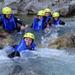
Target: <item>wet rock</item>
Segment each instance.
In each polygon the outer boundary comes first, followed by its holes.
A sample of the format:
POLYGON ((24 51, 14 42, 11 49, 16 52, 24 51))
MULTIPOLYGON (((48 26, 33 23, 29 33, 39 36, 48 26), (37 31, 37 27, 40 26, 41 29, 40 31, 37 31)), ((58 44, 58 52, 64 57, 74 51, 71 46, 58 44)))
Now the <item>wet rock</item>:
POLYGON ((4 0, 4 2, 2 6, 4 7, 7 6, 11 7, 13 9, 13 13, 17 13, 18 11, 17 12, 18 4, 20 1, 21 0, 4 0))
POLYGON ((15 39, 12 39, 10 34, 6 33, 0 33, 0 48, 2 48, 7 45, 13 45, 15 41, 13 40, 15 39))
POLYGON ((69 10, 69 6, 66 6, 62 8, 59 10, 61 16, 66 16, 70 13, 69 10))
POLYGON ((55 48, 75 48, 75 35, 71 35, 65 34, 67 35, 64 35, 56 39, 56 41, 54 41, 54 42, 49 44, 48 47, 55 48))
POLYGON ((18 13, 18 12, 22 14, 28 14, 30 10, 31 12, 32 10, 33 15, 34 14, 38 12, 38 10, 43 9, 47 7, 51 7, 49 8, 53 9, 53 11, 59 11, 62 16, 66 16, 70 14, 71 14, 72 10, 73 12, 75 8, 75 0, 52 0, 54 1, 50 0, 10 0, 12 1, 8 0, 4 0, 4 2, 3 6, 10 6, 14 11, 14 13, 18 13))
POLYGON ((10 6, 14 11, 14 13, 18 13, 18 12, 22 14, 29 14, 30 11, 30 15, 32 12, 34 14, 38 12, 38 10, 43 9, 47 7, 51 7, 50 8, 54 10, 52 11, 59 11, 62 16, 65 16, 69 14, 70 12, 71 14, 71 10, 72 12, 75 8, 74 9, 75 5, 75 1, 73 0, 52 0, 54 1, 50 0, 10 0, 12 1, 8 0, 4 0, 4 2, 3 6, 10 6))
POLYGON ((72 14, 75 13, 75 0, 74 0, 70 2, 69 9, 70 13, 68 14, 72 14))
POLYGON ((14 42, 13 38, 12 40, 9 36, 4 38, 2 37, 0 37, 0 48, 2 48, 7 45, 12 45, 14 42))

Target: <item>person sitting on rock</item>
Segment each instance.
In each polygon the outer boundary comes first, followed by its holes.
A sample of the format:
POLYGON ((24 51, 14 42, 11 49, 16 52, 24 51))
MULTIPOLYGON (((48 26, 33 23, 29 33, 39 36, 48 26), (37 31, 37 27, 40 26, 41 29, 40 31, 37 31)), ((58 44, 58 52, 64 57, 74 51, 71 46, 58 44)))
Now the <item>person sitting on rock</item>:
POLYGON ((4 7, 2 10, 2 14, 0 16, 0 23, 2 26, 5 32, 10 33, 14 32, 14 30, 21 31, 19 30, 24 30, 27 26, 28 28, 28 25, 24 25, 22 21, 14 16, 12 13, 12 9, 9 7, 4 7))
POLYGON ((53 19, 52 24, 55 26, 61 25, 65 25, 65 21, 64 23, 61 19, 60 21, 60 14, 58 12, 54 12, 52 15, 53 19))
POLYGON ((29 32, 25 33, 25 34, 23 38, 20 42, 19 45, 15 45, 14 47, 15 51, 8 55, 8 57, 12 58, 16 56, 20 57, 20 52, 25 51, 23 50, 27 50, 34 51, 36 46, 34 42, 35 37, 33 33, 29 32))
POLYGON ((34 18, 32 26, 33 30, 38 31, 45 29, 44 28, 44 18, 43 18, 45 14, 44 11, 45 10, 40 10, 39 12, 38 10, 37 16, 34 18))

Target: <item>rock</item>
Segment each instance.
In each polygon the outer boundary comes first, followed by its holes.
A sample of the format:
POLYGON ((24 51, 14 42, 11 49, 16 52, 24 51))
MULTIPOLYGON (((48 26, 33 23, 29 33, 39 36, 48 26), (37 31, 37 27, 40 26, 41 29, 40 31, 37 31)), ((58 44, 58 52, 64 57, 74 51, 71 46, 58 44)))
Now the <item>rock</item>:
POLYGON ((2 48, 7 45, 13 45, 14 41, 14 40, 9 37, 5 37, 7 38, 0 38, 0 48, 2 48))
POLYGON ((11 4, 15 2, 18 3, 21 1, 19 0, 4 0, 4 6, 10 5, 11 4))
POLYGON ((22 14, 28 14, 29 12, 34 14, 38 12, 38 10, 43 9, 47 7, 51 7, 50 8, 54 10, 52 11, 59 11, 62 16, 66 16, 70 14, 71 14, 72 10, 73 12, 75 8, 75 1, 73 0, 4 0, 4 2, 3 6, 10 6, 14 11, 14 13, 18 13, 18 12, 22 14))
POLYGON ((69 6, 65 6, 59 10, 61 16, 67 16, 69 13, 69 6))
POLYGON ((17 10, 18 6, 18 3, 21 1, 19 0, 4 0, 3 7, 8 6, 12 8, 14 14, 18 12, 17 10))
POLYGON ((14 14, 18 13, 18 6, 16 2, 12 2, 14 3, 9 4, 9 7, 11 7, 13 11, 13 15, 14 14))
POLYGON ((65 35, 64 35, 56 39, 56 41, 54 41, 54 42, 49 44, 48 47, 53 48, 75 48, 75 35, 72 35, 68 34, 70 35, 67 34, 65 35))
POLYGON ((0 35, 0 48, 2 48, 7 45, 11 45, 10 46, 14 44, 15 43, 14 39, 11 38, 11 35, 5 32, 1 32, 0 35))
MULTIPOLYGON (((24 13, 25 13, 25 11, 32 10, 33 11, 33 13, 37 13, 39 9, 40 10, 40 9, 43 9, 47 7, 50 7, 50 8, 55 8, 55 9, 53 9, 53 11, 59 11, 62 16, 67 16, 71 11, 75 10, 72 8, 72 5, 75 5, 71 3, 69 4, 69 2, 71 2, 71 0, 69 1, 68 0, 54 0, 51 2, 49 0, 46 1, 42 1, 42 0, 37 1, 35 0, 35 1, 34 0, 28 3, 26 6, 23 4, 24 6, 21 5, 22 8, 24 9, 21 9, 24 10, 24 13), (54 3, 54 6, 51 6, 53 2, 54 3), (33 5, 33 4, 35 4, 33 5), (56 7, 56 8, 55 7, 56 7)), ((75 2, 74 2, 75 3, 75 2)))
POLYGON ((71 0, 69 7, 69 11, 70 13, 68 14, 72 14, 75 13, 75 0, 73 0, 72 2, 71 0))

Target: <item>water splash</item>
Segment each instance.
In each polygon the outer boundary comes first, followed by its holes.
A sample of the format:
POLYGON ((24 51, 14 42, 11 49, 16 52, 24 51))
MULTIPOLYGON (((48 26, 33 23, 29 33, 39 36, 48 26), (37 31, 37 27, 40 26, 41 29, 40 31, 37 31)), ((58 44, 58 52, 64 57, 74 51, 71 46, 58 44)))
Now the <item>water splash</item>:
MULTIPOLYGON (((3 75, 75 75, 75 54, 71 55, 72 54, 68 55, 72 52, 71 48, 70 50, 69 54, 68 52, 67 53, 65 49, 63 50, 53 49, 43 48, 39 48, 35 51, 26 51, 21 53, 21 57, 19 58, 15 58, 11 59, 6 56, 11 52, 12 52, 12 48, 9 46, 4 47, 0 52, 0 74, 3 75)), ((43 37, 42 36, 42 41, 41 41, 44 46, 46 46, 48 43, 51 38, 51 41, 56 39, 59 35, 60 32, 65 31, 61 34, 64 34, 66 32, 70 32, 70 31, 74 33, 75 28, 74 28, 75 26, 70 26, 75 24, 71 22, 70 22, 70 25, 67 26, 66 24, 64 27, 60 28, 60 27, 56 29, 59 31, 54 31, 43 37)))
POLYGON ((0 65, 3 65, 1 66, 0 67, 0 74, 3 75, 61 75, 59 74, 64 75, 74 75, 75 73, 75 55, 68 55, 68 53, 64 50, 51 49, 45 48, 39 48, 35 51, 31 51, 31 52, 29 51, 23 52, 23 56, 19 58, 10 59, 5 55, 7 55, 5 51, 4 50, 0 51, 0 55, 4 57, 5 59, 5 60, 1 58, 0 59, 1 60, 0 65), (3 69, 7 68, 6 69, 6 70, 3 69), (7 62, 4 62, 5 61, 7 62))

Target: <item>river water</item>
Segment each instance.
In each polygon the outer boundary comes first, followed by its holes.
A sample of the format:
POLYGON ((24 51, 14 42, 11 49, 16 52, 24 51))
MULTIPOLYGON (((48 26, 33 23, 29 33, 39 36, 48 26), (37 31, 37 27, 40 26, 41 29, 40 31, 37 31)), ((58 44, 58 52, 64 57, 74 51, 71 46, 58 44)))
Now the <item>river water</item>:
MULTIPOLYGON (((5 48, 1 50, 0 51, 0 75, 75 75, 75 55, 74 51, 75 53, 74 49, 75 51, 74 47, 73 49, 67 49, 71 51, 69 52, 68 52, 64 49, 59 50, 57 49, 41 48, 37 48, 37 50, 36 51, 28 52, 30 51, 21 52, 21 58, 15 58, 11 59, 7 57, 7 55, 9 52, 10 50, 11 52, 11 47, 9 46, 5 46, 5 48)), ((69 32, 74 33, 75 31, 75 25, 74 27, 75 21, 75 17, 70 17, 72 18, 62 18, 66 23, 67 26, 63 27, 62 29, 57 32, 55 32, 59 34, 59 36, 60 36, 65 33, 65 32, 69 32), (62 32, 63 30, 63 33, 62 32)), ((21 17, 25 22, 26 23, 30 24, 32 23, 32 19, 31 19, 32 17, 21 16, 21 17)), ((41 41, 44 43, 42 44, 47 44, 43 42, 44 41, 48 38, 47 37, 41 41)), ((57 37, 57 35, 55 34, 54 35, 57 37)))

